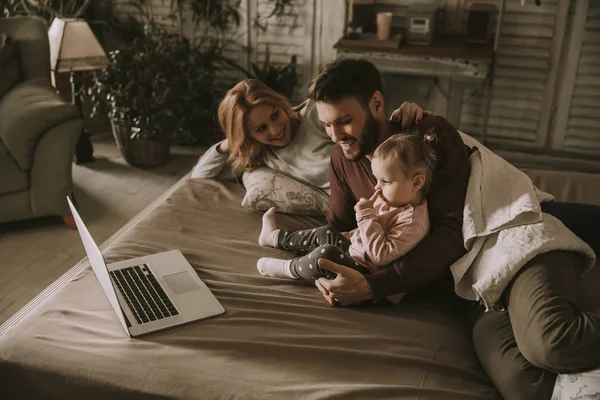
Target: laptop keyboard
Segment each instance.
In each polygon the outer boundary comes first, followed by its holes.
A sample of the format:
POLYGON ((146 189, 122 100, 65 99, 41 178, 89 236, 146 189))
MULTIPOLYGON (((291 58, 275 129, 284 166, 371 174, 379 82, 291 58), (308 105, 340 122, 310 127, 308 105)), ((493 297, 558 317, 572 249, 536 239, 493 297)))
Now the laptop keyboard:
POLYGON ((128 305, 134 316, 138 324, 146 323, 166 318, 180 314, 173 304, 158 282, 156 278, 146 264, 142 264, 109 272, 113 281, 128 305))

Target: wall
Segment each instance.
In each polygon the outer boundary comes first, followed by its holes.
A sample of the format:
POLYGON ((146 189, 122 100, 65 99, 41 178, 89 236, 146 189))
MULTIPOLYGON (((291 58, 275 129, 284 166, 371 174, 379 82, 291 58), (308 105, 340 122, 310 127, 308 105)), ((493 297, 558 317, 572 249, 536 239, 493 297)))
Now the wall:
MULTIPOLYGON (((600 125, 596 110, 600 104, 600 0, 542 0, 542 7, 535 6, 533 0, 526 0, 524 7, 519 0, 506 0, 503 14, 492 89, 478 83, 464 91, 462 103, 457 106, 460 117, 458 127, 481 138, 485 131, 486 144, 505 155, 552 166, 561 165, 583 169, 600 170, 600 135, 595 128, 600 125), (486 122, 486 96, 490 93, 489 118, 486 122)), ((268 45, 272 62, 286 64, 292 55, 298 56, 300 84, 291 101, 302 101, 310 79, 328 62, 337 57, 333 47, 345 29, 347 0, 294 0, 294 7, 281 17, 261 21, 268 27, 264 32, 253 25, 256 15, 266 15, 272 6, 268 0, 240 0, 244 21, 227 53, 242 65, 264 61, 268 45)), ((389 112, 404 101, 413 101, 441 116, 448 113, 447 97, 451 89, 450 80, 444 79, 387 74, 383 76, 386 89, 386 107, 389 112)), ((435 0, 444 6, 445 32, 460 35, 471 0, 435 0)), ((406 8, 413 0, 376 0, 378 11, 393 11, 395 15, 393 24, 396 30, 406 26, 406 8)), ((238 70, 223 70, 223 86, 229 86, 244 76, 238 70)), ((160 0, 150 0, 158 12, 166 13, 169 7, 160 0)), ((499 0, 481 0, 495 5, 500 11, 503 2, 499 0)), ((120 11, 128 10, 125 0, 118 0, 120 11)), ((496 12, 494 25, 500 13, 496 12)))

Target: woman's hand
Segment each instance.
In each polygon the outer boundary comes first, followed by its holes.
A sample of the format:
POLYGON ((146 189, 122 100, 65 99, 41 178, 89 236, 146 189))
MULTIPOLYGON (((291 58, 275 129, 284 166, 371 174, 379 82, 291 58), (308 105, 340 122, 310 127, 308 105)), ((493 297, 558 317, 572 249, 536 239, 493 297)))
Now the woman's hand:
POLYGON ((217 147, 216 149, 218 153, 224 154, 229 153, 229 147, 228 140, 226 139, 224 139, 217 147))
POLYGON ((370 286, 363 275, 359 272, 355 270, 323 258, 318 259, 318 266, 323 269, 333 272, 337 274, 336 278, 332 280, 325 278, 319 278, 314 283, 330 305, 342 305, 342 306, 361 303, 368 300, 372 299, 373 294, 370 286))
POLYGON ((421 120, 423 116, 430 116, 434 114, 430 111, 424 110, 415 103, 404 102, 401 106, 392 113, 390 119, 394 121, 401 121, 402 127, 404 130, 409 128, 414 124, 418 124, 421 120))
POLYGON ((378 196, 380 195, 381 191, 380 189, 377 189, 373 195, 368 200, 364 198, 361 198, 354 207, 355 212, 358 212, 362 210, 370 208, 372 209, 374 207, 374 203, 378 196))

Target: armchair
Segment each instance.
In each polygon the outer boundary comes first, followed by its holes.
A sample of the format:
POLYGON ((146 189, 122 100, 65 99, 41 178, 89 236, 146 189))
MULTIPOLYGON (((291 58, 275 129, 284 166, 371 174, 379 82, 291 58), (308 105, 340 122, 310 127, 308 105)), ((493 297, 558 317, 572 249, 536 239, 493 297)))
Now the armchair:
POLYGON ((4 222, 53 215, 62 215, 68 224, 71 220, 66 198, 72 191, 72 164, 76 143, 81 132, 82 124, 81 114, 76 106, 67 102, 57 94, 51 83, 48 29, 44 21, 36 17, 24 17, 0 18, 0 222, 4 222))

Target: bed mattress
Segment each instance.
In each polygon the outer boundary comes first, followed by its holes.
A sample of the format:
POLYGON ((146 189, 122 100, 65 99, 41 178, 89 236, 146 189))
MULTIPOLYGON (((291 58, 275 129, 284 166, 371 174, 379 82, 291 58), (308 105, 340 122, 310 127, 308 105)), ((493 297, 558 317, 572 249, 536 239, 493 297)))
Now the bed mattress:
MULTIPOLYGON (((2 398, 11 399, 218 399, 345 399, 349 398, 406 399, 495 399, 500 397, 480 366, 473 349, 465 304, 449 291, 433 287, 394 306, 330 307, 312 283, 261 277, 256 270, 256 261, 263 256, 291 258, 291 254, 279 250, 262 248, 257 244, 262 214, 240 205, 245 190, 236 184, 207 180, 190 180, 181 185, 153 210, 103 251, 107 262, 111 262, 178 248, 227 310, 222 316, 135 339, 126 336, 91 269, 83 267, 48 299, 37 305, 0 337, 0 370, 2 398)), ((308 228, 325 222, 315 218, 278 214, 280 225, 292 228, 308 228)))

